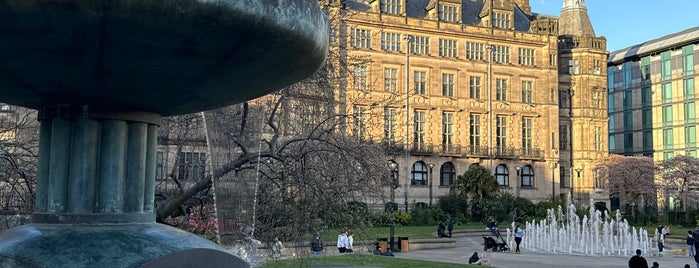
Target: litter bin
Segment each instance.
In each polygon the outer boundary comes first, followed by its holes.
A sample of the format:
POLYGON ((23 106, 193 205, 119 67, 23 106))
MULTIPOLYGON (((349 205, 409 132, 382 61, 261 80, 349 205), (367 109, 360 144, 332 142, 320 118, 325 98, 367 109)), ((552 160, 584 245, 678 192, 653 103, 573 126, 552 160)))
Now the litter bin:
POLYGON ((408 237, 398 237, 398 248, 400 251, 401 252, 405 252, 409 251, 409 241, 408 237))
POLYGON ((379 253, 384 253, 387 251, 388 247, 388 238, 377 238, 376 249, 379 253))

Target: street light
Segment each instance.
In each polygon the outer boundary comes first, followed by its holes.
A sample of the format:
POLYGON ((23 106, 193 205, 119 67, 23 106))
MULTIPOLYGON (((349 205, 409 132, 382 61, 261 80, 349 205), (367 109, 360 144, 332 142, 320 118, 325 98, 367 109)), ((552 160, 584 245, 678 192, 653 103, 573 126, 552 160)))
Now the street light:
MULTIPOLYGON (((577 167, 575 170, 577 174, 577 180, 575 181, 579 182, 581 173, 582 172, 582 168, 577 167)), ((572 194, 571 199, 574 200, 575 192, 575 184, 577 183, 573 183, 572 188, 573 190, 571 194, 572 194)), ((578 199, 577 206, 578 205, 581 205, 578 203, 580 203, 578 199)), ((580 193, 577 198, 580 199, 580 193)), ((581 190, 583 189, 578 189, 581 190)))
POLYGON ((429 169, 429 173, 430 171, 429 178, 429 205, 432 206, 433 196, 433 167, 436 165, 432 163, 430 163, 429 165, 428 163, 429 169))
POLYGON ((390 228, 389 249, 392 253, 394 251, 395 229, 395 217, 393 214, 396 209, 395 198, 395 189, 399 186, 398 177, 398 164, 392 160, 387 161, 387 165, 391 171, 392 177, 391 184, 390 201, 391 223, 390 228))

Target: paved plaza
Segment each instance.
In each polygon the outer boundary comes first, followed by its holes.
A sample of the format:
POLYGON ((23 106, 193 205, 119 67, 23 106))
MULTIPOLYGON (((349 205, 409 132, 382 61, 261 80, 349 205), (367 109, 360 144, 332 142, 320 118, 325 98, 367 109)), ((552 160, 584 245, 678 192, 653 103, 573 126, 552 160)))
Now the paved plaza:
MULTIPOLYGON (((585 268, 592 267, 597 268, 628 267, 628 261, 630 257, 590 255, 575 254, 528 252, 523 249, 521 254, 516 254, 509 252, 487 252, 488 256, 491 260, 494 267, 509 268, 546 267, 585 268)), ((482 237, 460 237, 456 238, 458 246, 451 248, 423 250, 395 253, 397 258, 435 261, 468 264, 468 259, 476 250, 480 254, 483 252, 482 237)), ((683 268, 685 264, 689 264, 693 268, 697 267, 692 258, 687 257, 686 245, 678 244, 669 244, 670 250, 666 250, 665 255, 662 257, 644 255, 650 266, 655 260, 659 263, 661 268, 671 267, 676 268, 683 268)))

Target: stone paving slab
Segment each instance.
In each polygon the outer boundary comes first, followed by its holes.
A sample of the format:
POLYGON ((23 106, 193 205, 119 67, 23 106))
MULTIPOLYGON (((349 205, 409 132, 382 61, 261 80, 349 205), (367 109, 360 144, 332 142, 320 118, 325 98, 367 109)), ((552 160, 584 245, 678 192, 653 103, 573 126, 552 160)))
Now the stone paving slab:
MULTIPOLYGON (((487 252, 488 256, 491 260, 494 267, 507 268, 552 267, 579 268, 597 268, 628 267, 628 261, 630 257, 622 256, 609 256, 557 253, 528 252, 522 249, 522 254, 516 254, 509 252, 487 252)), ((457 246, 453 248, 423 250, 395 253, 395 257, 399 258, 445 262, 466 264, 475 250, 481 254, 483 250, 482 241, 479 237, 464 237, 458 239, 457 246)), ((655 260, 659 263, 661 268, 671 267, 676 268, 683 268, 685 264, 690 264, 691 267, 697 267, 693 259, 686 256, 686 251, 684 246, 679 244, 671 244, 672 251, 668 252, 663 257, 651 256, 644 256, 650 266, 655 260)))

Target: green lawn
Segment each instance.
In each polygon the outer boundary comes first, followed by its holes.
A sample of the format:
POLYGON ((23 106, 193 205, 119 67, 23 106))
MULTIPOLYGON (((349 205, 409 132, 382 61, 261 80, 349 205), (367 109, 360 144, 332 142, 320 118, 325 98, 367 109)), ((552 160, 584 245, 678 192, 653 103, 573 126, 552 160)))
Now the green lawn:
POLYGON ((315 257, 300 259, 278 260, 264 262, 260 267, 265 268, 300 267, 314 267, 318 265, 342 265, 363 266, 395 268, 418 268, 433 267, 435 268, 480 267, 475 265, 447 263, 415 260, 403 259, 393 257, 359 254, 353 254, 349 255, 334 256, 322 257, 315 257))
MULTIPOLYGON (((419 239, 420 238, 434 238, 433 233, 437 232, 437 225, 433 226, 395 226, 395 237, 406 237, 419 239)), ((388 238, 390 234, 390 227, 372 227, 356 230, 348 230, 354 233, 354 241, 375 240, 378 238, 388 238)), ((340 230, 327 230, 325 231, 321 231, 321 237, 326 241, 331 241, 337 238, 340 230)), ((461 225, 455 225, 454 230, 462 229, 482 229, 484 225, 480 223, 475 224, 461 225)), ((310 233, 307 238, 310 239, 311 235, 310 233)))

